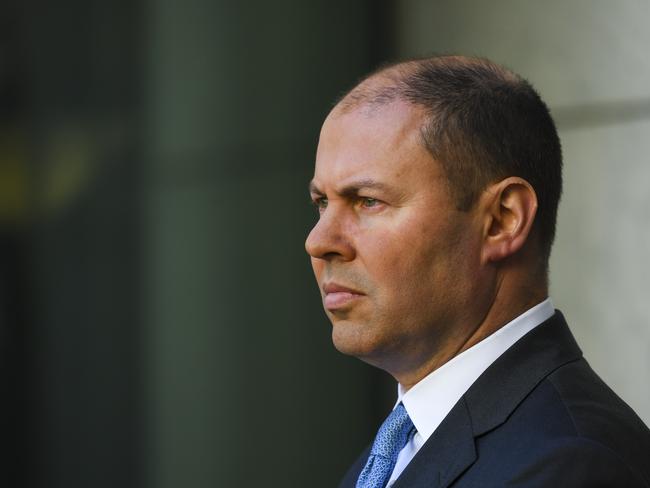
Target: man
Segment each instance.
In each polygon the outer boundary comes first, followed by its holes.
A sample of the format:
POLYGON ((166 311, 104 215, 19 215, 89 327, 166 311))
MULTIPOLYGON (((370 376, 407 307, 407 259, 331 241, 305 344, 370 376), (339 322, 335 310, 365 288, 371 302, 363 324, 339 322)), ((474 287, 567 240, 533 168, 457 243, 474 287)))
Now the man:
POLYGON ((548 265, 561 189, 561 149, 555 126, 544 103, 526 80, 485 59, 450 56, 411 61, 391 66, 369 76, 337 103, 323 124, 310 192, 321 216, 306 241, 337 349, 385 370, 398 381, 398 401, 374 440, 342 480, 341 487, 465 487, 650 486, 650 432, 637 416, 589 369, 563 318, 548 299, 548 265))

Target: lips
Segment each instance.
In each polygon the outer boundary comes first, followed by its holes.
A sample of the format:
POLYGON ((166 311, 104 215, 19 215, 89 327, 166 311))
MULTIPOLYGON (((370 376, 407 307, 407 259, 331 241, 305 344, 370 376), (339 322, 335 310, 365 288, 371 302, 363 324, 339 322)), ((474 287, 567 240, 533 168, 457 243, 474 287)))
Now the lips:
POLYGON ((365 295, 358 290, 334 283, 328 283, 323 286, 324 295, 324 307, 328 310, 332 311, 348 307, 355 301, 365 295))

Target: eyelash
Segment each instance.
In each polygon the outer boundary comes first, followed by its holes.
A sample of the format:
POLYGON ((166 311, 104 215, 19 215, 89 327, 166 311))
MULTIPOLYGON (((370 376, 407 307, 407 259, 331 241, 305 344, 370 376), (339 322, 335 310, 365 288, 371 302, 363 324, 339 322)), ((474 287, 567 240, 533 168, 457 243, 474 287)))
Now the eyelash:
POLYGON ((375 198, 369 197, 360 197, 359 200, 365 204, 369 202, 367 201, 371 201, 374 203, 371 205, 363 205, 367 208, 372 208, 380 204, 382 202, 381 201, 375 198))
POLYGON ((321 197, 317 197, 319 198, 315 198, 311 199, 310 203, 318 209, 319 209, 319 211, 327 207, 327 198, 321 197))
MULTIPOLYGON (((361 196, 356 199, 363 207, 368 208, 374 208, 384 202, 376 198, 370 197, 361 197, 361 196), (372 204, 368 205, 369 202, 372 202, 372 204)), ((327 207, 328 203, 328 199, 325 197, 319 197, 311 200, 311 204, 318 208, 319 210, 323 210, 327 207)))

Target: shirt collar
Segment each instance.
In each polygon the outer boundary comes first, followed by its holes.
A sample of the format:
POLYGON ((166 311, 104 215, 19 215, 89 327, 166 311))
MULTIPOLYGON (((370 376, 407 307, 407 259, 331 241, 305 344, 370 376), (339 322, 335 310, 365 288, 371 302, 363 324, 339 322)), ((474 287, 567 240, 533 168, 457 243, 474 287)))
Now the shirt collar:
POLYGON ((554 307, 550 298, 547 298, 475 345, 450 360, 428 375, 406 392, 399 383, 397 404, 402 401, 423 442, 427 440, 458 401, 482 373, 503 353, 528 332, 549 318, 554 314, 554 307))

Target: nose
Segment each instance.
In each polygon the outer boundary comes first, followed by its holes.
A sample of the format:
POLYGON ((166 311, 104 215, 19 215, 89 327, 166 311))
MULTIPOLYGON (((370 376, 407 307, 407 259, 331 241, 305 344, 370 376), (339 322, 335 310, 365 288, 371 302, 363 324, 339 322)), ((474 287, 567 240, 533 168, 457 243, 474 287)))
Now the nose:
POLYGON ((346 225, 341 216, 328 207, 321 215, 318 221, 312 229, 307 238, 305 244, 305 248, 308 254, 313 258, 328 260, 338 260, 348 261, 354 259, 355 254, 354 247, 351 242, 349 234, 346 230, 346 225))

